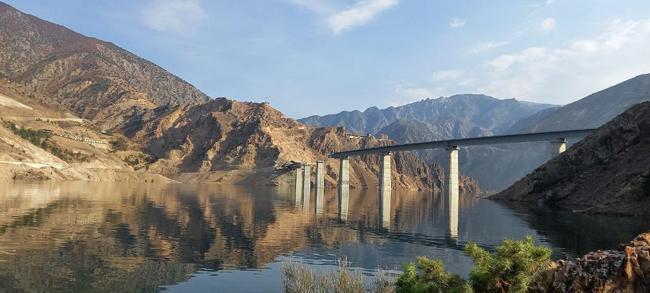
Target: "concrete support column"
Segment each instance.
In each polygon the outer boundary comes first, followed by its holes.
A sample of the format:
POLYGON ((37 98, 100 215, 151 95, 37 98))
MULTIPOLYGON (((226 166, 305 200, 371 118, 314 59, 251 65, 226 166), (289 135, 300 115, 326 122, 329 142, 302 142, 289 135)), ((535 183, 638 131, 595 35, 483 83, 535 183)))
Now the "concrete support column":
POLYGON ((550 142, 551 146, 551 156, 552 158, 564 152, 566 149, 567 140, 565 138, 561 138, 550 142))
POLYGON ((309 206, 310 202, 311 180, 311 170, 310 165, 306 164, 304 165, 303 166, 303 189, 302 198, 303 206, 306 210, 309 206))
POLYGON ((457 238, 458 234, 458 220, 459 198, 459 173, 458 156, 459 146, 450 146, 447 148, 448 154, 448 165, 446 171, 446 180, 445 193, 448 205, 449 227, 449 233, 452 238, 457 238))
POLYGON ((380 163, 379 186, 379 196, 378 200, 379 206, 379 219, 382 224, 390 223, 390 210, 392 190, 392 185, 391 178, 392 174, 391 169, 392 155, 389 153, 385 153, 380 155, 380 163))
POLYGON ((302 167, 300 167, 293 170, 294 174, 294 189, 295 199, 296 205, 300 205, 302 203, 303 183, 303 177, 302 179, 303 172, 302 167))
POLYGON ((316 213, 320 215, 323 211, 324 199, 324 187, 325 189, 324 180, 324 162, 320 160, 316 162, 316 213))
POLYGON ((343 221, 347 220, 348 213, 349 197, 349 160, 346 156, 345 158, 340 158, 338 190, 338 199, 339 219, 343 221))

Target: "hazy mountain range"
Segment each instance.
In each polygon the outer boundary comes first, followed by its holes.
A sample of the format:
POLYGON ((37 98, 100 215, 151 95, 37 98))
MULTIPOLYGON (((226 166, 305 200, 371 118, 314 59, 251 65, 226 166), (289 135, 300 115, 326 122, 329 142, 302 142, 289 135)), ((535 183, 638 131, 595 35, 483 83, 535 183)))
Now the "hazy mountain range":
MULTIPOLYGON (((631 106, 640 102, 650 100, 650 74, 645 74, 626 81, 562 107, 512 100, 502 100, 482 95, 458 95, 433 99, 428 99, 402 106, 380 109, 373 107, 362 112, 354 111, 322 116, 312 116, 299 120, 305 123, 322 126, 342 125, 361 133, 384 134, 400 143, 501 134, 592 128, 597 127, 610 120, 631 106)), ((550 150, 547 145, 538 143, 527 143, 515 145, 462 148, 460 156, 461 172, 478 180, 481 186, 490 190, 498 190, 506 187, 549 159, 550 150)), ((444 161, 442 151, 424 151, 418 153, 420 157, 431 163, 444 161)))

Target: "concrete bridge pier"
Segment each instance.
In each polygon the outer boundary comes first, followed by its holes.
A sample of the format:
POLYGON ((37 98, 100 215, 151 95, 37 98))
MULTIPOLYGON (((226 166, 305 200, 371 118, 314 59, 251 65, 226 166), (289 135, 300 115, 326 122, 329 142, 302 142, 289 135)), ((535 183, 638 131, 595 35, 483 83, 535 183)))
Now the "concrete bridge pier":
POLYGON ((302 201, 303 185, 303 177, 302 179, 303 172, 302 167, 300 167, 293 170, 294 174, 294 186, 295 202, 297 206, 301 205, 302 201))
POLYGON ((552 158, 562 153, 566 150, 567 139, 563 138, 559 138, 559 139, 551 141, 551 156, 552 158))
POLYGON ((380 157, 380 163, 379 186, 379 196, 378 200, 379 206, 379 219, 382 224, 386 223, 390 224, 390 211, 392 190, 391 173, 391 169, 392 156, 390 152, 386 153, 382 153, 380 157))
POLYGON ((311 169, 310 165, 306 164, 304 165, 303 166, 303 176, 302 174, 303 182, 303 189, 302 196, 303 208, 308 210, 310 202, 311 180, 311 169))
POLYGON ((323 211, 324 199, 324 187, 325 189, 324 180, 324 161, 320 160, 316 162, 316 213, 321 215, 323 211))
POLYGON ((450 146, 446 148, 448 155, 448 166, 446 170, 446 180, 445 193, 447 201, 449 224, 449 233, 452 238, 457 238, 458 232, 458 221, 459 199, 459 173, 458 156, 459 146, 450 146))
POLYGON ((342 157, 339 161, 340 167, 339 165, 338 199, 338 203, 339 219, 342 221, 346 221, 348 216, 349 196, 349 159, 346 157, 342 157))

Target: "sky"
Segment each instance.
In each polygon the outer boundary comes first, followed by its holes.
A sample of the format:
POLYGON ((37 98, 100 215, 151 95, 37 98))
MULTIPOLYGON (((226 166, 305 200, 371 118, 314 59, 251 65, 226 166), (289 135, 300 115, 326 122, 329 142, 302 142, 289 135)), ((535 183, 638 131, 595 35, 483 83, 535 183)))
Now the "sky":
POLYGON ((293 118, 378 107, 396 106, 427 98, 469 93, 486 94, 502 99, 515 99, 543 103, 566 104, 640 74, 650 73, 650 1, 646 0, 383 0, 87 0, 2 0, 21 10, 87 35, 111 42, 159 65, 194 85, 211 97, 228 97, 238 100, 266 102, 293 118))

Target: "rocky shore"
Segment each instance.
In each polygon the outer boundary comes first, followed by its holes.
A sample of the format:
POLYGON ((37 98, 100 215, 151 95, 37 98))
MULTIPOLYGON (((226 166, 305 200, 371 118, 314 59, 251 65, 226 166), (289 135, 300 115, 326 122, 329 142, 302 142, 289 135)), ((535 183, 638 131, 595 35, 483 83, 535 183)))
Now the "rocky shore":
POLYGON ((528 292, 650 292, 650 231, 638 236, 628 244, 622 245, 618 249, 592 252, 574 260, 562 260, 552 263, 550 269, 542 273, 530 288, 528 292))

